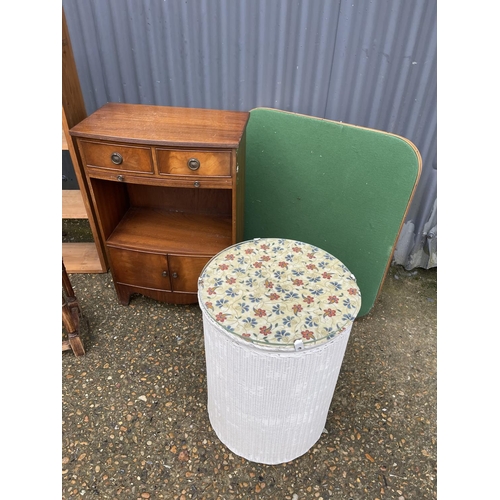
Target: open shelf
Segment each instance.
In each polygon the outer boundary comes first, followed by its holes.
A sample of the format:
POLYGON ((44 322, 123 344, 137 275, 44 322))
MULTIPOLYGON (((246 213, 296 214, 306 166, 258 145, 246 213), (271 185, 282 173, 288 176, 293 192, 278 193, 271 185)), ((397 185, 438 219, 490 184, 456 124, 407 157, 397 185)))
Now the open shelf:
POLYGON ((174 254, 185 254, 188 247, 190 255, 212 255, 231 245, 231 217, 177 212, 158 209, 131 207, 127 212, 107 241, 109 246, 155 252, 174 254))

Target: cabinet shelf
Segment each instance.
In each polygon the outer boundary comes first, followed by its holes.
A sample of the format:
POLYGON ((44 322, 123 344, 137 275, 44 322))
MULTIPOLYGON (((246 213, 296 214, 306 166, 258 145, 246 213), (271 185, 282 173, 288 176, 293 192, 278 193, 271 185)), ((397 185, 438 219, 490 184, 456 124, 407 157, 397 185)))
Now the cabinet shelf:
POLYGON ((231 245, 231 216, 218 216, 195 213, 186 213, 157 209, 130 207, 107 241, 107 246, 161 253, 200 255, 212 255, 231 245))

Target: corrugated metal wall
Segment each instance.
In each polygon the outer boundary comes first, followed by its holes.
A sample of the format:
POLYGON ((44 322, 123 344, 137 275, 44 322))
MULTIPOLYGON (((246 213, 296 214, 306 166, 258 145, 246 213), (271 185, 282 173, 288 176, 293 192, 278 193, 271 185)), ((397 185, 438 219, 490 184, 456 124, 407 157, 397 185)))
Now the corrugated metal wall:
POLYGON ((436 0, 86 0, 62 0, 87 110, 89 114, 107 102, 120 102, 242 110, 265 106, 392 132, 410 139, 419 148, 423 161, 422 176, 396 248, 394 260, 408 269, 419 267, 429 268, 437 265, 436 160, 437 121, 436 112, 436 0))

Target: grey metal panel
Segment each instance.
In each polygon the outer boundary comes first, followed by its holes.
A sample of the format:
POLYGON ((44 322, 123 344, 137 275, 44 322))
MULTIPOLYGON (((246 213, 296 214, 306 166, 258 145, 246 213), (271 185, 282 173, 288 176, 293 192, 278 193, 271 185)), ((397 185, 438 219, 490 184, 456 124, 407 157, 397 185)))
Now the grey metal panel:
POLYGON ((63 3, 88 113, 109 101, 245 110, 260 106, 269 106, 323 117, 325 111, 340 1, 318 0, 314 1, 260 0, 247 1, 221 0, 165 0, 136 1, 132 0, 94 0, 86 2, 64 0, 63 3))
POLYGON ((92 112, 108 101, 241 110, 264 106, 390 131, 410 139, 420 150, 423 160, 422 177, 395 252, 395 261, 409 268, 436 265, 436 238, 428 245, 427 228, 436 226, 436 0, 86 0, 62 0, 87 111, 92 112))

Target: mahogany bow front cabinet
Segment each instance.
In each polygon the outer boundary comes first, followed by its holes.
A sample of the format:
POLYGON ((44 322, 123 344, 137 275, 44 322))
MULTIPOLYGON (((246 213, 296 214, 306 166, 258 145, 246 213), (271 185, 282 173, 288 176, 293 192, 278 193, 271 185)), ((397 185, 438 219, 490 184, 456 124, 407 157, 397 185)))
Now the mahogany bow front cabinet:
POLYGON ((210 258, 225 248, 240 241, 243 237, 245 128, 250 114, 245 112, 129 104, 108 103, 72 128, 70 132, 77 140, 80 156, 97 216, 98 227, 105 245, 118 298, 122 304, 127 305, 133 293, 143 294, 157 300, 180 304, 195 303, 197 299, 197 281, 201 271, 210 258))

